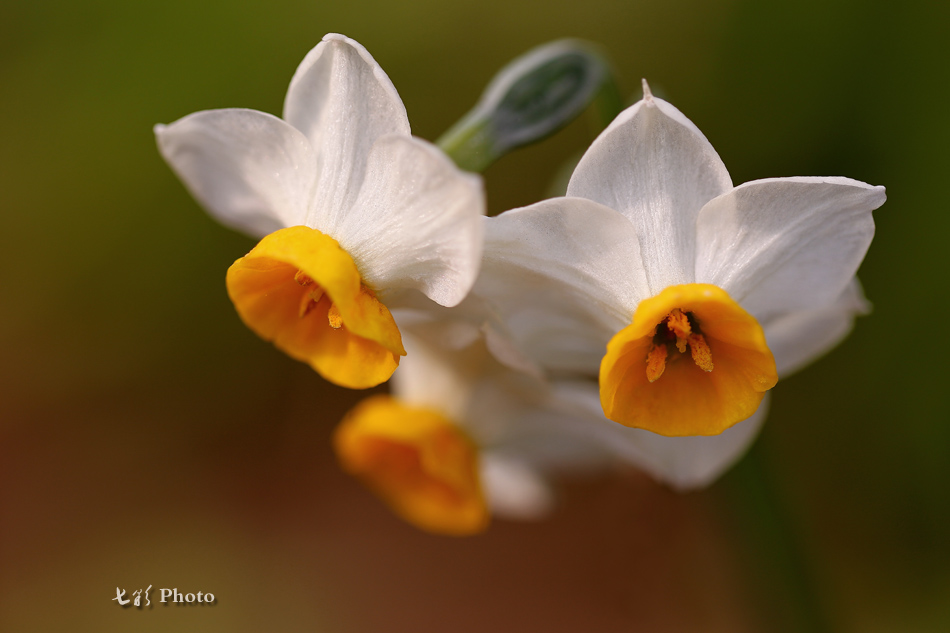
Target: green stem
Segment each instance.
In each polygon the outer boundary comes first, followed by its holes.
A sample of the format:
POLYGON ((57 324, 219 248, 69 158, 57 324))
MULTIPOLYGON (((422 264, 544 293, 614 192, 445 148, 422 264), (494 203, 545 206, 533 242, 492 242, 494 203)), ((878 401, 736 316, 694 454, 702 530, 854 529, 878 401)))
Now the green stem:
POLYGON ((436 145, 450 157, 460 169, 471 172, 480 173, 499 157, 489 150, 493 145, 491 141, 491 122, 486 118, 478 116, 480 112, 475 111, 460 120, 436 141, 436 145))
POLYGON ((773 589, 773 596, 783 596, 784 600, 767 614, 769 627, 776 625, 780 614, 788 623, 787 630, 802 633, 833 633, 828 616, 816 589, 813 573, 799 532, 795 531, 795 522, 779 494, 774 479, 768 469, 762 455, 764 443, 761 439, 735 468, 729 480, 733 483, 734 505, 743 524, 742 528, 749 536, 752 548, 746 552, 755 558, 749 562, 759 574, 766 576, 765 582, 773 589))

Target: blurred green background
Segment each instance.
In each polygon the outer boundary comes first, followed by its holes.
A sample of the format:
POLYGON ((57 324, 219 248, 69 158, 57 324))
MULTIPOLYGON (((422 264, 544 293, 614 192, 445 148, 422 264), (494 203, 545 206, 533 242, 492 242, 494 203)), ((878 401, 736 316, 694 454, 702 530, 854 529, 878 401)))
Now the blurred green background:
MULTIPOLYGON (((833 631, 950 631, 950 416, 948 412, 948 203, 943 187, 950 169, 949 5, 924 0, 859 2, 854 0, 621 2, 614 0, 349 2, 235 1, 3 0, 0 20, 0 631, 309 631, 355 633, 386 631, 795 631, 806 621, 796 592, 806 588, 833 631), (339 473, 329 448, 329 431, 360 394, 333 387, 254 336, 237 319, 224 291, 224 272, 253 242, 216 224, 190 198, 156 152, 151 127, 204 108, 247 107, 277 113, 298 61, 328 32, 343 32, 365 45, 389 74, 406 104, 415 135, 434 140, 469 108, 497 68, 532 46, 568 35, 602 43, 631 97, 643 78, 695 122, 718 150, 736 183, 771 176, 843 175, 888 187, 888 203, 876 213, 878 233, 859 275, 875 308, 840 349, 775 388, 771 415, 754 456, 706 492, 678 496, 634 473, 565 485, 562 505, 550 521, 534 524, 496 523, 484 537, 459 540, 429 536, 401 523, 356 482, 339 473), (155 598, 161 586, 216 594, 215 606, 162 607, 155 598), (131 591, 152 584, 152 610, 121 610, 110 600, 117 585, 131 591), (769 515, 747 499, 764 472, 780 503, 769 515), (801 549, 773 538, 776 519, 801 549), (798 585, 784 579, 788 567, 806 574, 798 585)), ((541 200, 556 167, 592 140, 581 120, 546 142, 503 158, 484 175, 493 212, 541 200)))

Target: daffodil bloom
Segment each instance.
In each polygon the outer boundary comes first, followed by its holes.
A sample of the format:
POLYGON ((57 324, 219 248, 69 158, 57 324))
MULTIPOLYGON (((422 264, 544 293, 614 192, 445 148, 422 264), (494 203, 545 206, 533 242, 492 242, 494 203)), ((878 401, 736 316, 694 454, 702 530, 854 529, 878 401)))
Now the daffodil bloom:
POLYGON ((438 410, 420 406, 408 406, 391 396, 377 395, 364 401, 351 411, 338 428, 335 437, 335 448, 345 468, 360 477, 384 499, 398 515, 428 531, 453 535, 475 534, 485 529, 489 517, 478 472, 478 453, 471 439, 438 410))
POLYGON ((670 104, 652 96, 644 81, 645 98, 620 114, 589 148, 571 178, 566 195, 487 219, 485 260, 475 292, 497 304, 519 349, 547 372, 598 374, 601 406, 607 418, 624 425, 667 436, 717 435, 753 415, 778 379, 778 367, 802 363, 827 350, 845 333, 856 310, 836 306, 853 306, 853 279, 874 234, 871 212, 885 201, 884 189, 841 177, 765 179, 734 187, 721 159, 695 125, 670 104))
POLYGON ((293 77, 285 101, 283 118, 243 108, 199 112, 155 129, 161 153, 194 196, 219 222, 264 239, 228 269, 227 290, 241 318, 252 330, 294 358, 308 363, 329 381, 352 388, 367 388, 387 380, 405 353, 398 327, 385 302, 396 290, 415 288, 442 305, 454 305, 465 297, 477 274, 481 251, 484 200, 479 177, 462 172, 435 146, 411 136, 405 108, 388 77, 365 49, 351 38, 330 34, 306 56, 293 77))
POLYGON ((356 406, 338 427, 333 443, 343 468, 363 481, 399 516, 428 532, 459 536, 476 534, 486 529, 492 516, 514 519, 538 518, 554 505, 550 477, 566 470, 586 469, 610 463, 610 452, 594 425, 600 412, 594 415, 558 399, 554 391, 535 376, 505 367, 490 354, 479 329, 468 321, 431 313, 399 314, 400 322, 406 324, 406 342, 410 353, 392 378, 393 395, 375 395, 356 406))

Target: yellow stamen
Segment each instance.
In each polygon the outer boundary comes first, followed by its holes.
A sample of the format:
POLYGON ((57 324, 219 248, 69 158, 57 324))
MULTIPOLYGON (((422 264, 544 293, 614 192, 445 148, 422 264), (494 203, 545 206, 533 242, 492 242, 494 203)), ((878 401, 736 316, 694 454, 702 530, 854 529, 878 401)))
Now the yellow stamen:
POLYGON ((655 345, 654 343, 647 356, 647 365, 646 374, 650 383, 654 382, 661 377, 665 370, 668 351, 666 345, 655 345))
POLYGON ((691 334, 689 337, 689 344, 692 358, 695 364, 705 372, 712 372, 714 367, 712 359, 712 354, 710 349, 704 338, 701 334, 691 334))
POLYGON ((402 518, 425 530, 442 534, 461 536, 474 534, 485 530, 489 521, 488 507, 481 488, 477 447, 464 432, 437 411, 419 407, 410 407, 389 396, 377 395, 361 402, 346 417, 335 432, 334 447, 343 468, 360 479, 373 490, 402 518))
POLYGON ((327 316, 330 327, 335 329, 339 329, 343 327, 343 319, 337 304, 331 304, 329 308, 327 316))

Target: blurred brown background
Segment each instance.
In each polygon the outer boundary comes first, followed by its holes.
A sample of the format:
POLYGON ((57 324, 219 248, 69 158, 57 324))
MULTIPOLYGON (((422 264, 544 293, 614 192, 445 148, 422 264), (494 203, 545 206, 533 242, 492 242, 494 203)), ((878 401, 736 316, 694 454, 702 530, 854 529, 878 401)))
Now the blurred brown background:
MULTIPOLYGON (((832 631, 950 631, 950 417, 947 413, 948 198, 944 191, 950 160, 948 6, 925 1, 671 2, 564 1, 260 2, 4 0, 0 16, 0 631, 310 631, 350 633, 412 631, 686 631, 761 632, 809 630, 800 594, 805 585, 832 631), (155 151, 151 127, 202 109, 240 106, 278 113, 294 67, 326 32, 343 32, 364 44, 390 75, 406 104, 415 134, 433 140, 469 108, 497 68, 534 45, 569 35, 602 43, 631 97, 643 77, 695 122, 720 152, 736 183, 771 176, 844 175, 888 187, 889 202, 877 213, 878 234, 860 274, 875 311, 836 352, 776 387, 767 427, 750 459, 707 491, 680 497, 633 473, 566 485, 559 512, 542 524, 495 523, 485 536, 459 540, 426 535, 398 521, 364 489, 338 471, 329 448, 329 431, 360 394, 329 386, 243 328, 224 294, 224 271, 253 244, 211 221, 190 198, 155 151), (215 593, 215 606, 163 606, 156 601, 159 587, 215 593), (131 591, 152 584, 152 610, 121 609, 111 600, 117 585, 131 591), (780 503, 761 505, 762 475, 780 503)), ((543 198, 554 169, 592 139, 583 120, 543 144, 508 156, 485 173, 490 206, 495 212, 543 198)))

